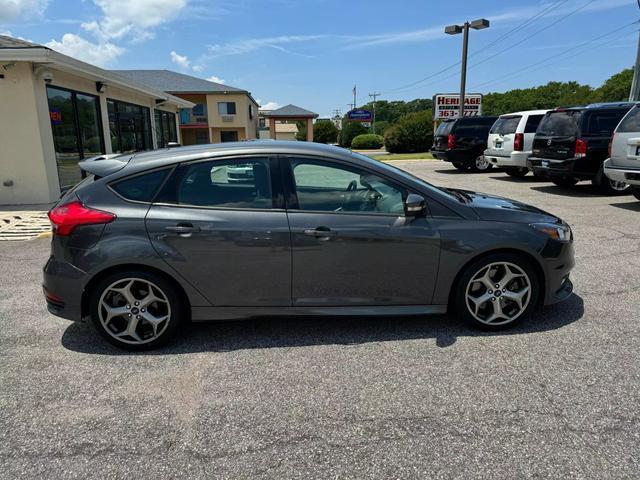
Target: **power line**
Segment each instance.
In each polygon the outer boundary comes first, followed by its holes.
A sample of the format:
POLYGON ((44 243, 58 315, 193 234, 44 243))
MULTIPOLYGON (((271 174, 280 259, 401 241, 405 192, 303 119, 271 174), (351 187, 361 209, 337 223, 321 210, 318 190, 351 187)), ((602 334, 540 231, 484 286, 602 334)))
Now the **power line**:
MULTIPOLYGON (((545 64, 550 61, 556 59, 574 51, 580 49, 609 36, 619 32, 621 29, 625 29, 633 25, 640 23, 640 20, 638 20, 616 28, 604 34, 582 43, 557 54, 548 57, 521 68, 501 77, 495 78, 489 81, 474 85, 476 89, 511 78, 540 65, 545 64)), ((598 47, 605 45, 612 41, 629 34, 629 32, 625 32, 621 35, 617 36, 612 39, 597 46, 598 47)), ((583 51, 576 54, 586 53, 583 51)))

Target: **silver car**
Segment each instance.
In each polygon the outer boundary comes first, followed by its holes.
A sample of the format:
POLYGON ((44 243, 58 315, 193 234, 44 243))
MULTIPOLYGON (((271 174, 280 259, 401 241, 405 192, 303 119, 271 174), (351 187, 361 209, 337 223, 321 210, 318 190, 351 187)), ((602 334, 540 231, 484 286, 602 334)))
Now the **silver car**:
POLYGON ((640 107, 636 105, 635 107, 631 109, 621 121, 615 130, 611 141, 610 154, 610 158, 604 161, 604 172, 608 178, 620 185, 629 184, 633 195, 640 201, 640 107))

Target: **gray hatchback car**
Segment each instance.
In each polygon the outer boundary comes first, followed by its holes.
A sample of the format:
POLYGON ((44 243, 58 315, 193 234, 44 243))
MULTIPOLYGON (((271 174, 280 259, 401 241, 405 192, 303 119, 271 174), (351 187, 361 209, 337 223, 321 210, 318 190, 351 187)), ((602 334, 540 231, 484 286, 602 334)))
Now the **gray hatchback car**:
POLYGON ((372 315, 439 314, 452 310, 474 326, 495 331, 525 319, 536 306, 566 300, 573 288, 569 275, 574 263, 572 230, 562 220, 539 209, 512 200, 461 190, 438 188, 395 167, 343 149, 304 142, 259 141, 163 149, 146 153, 100 156, 80 163, 88 177, 65 194, 49 214, 53 227, 51 254, 44 268, 44 293, 50 313, 73 320, 88 318, 102 336, 115 345, 129 349, 153 348, 171 339, 186 322, 274 315, 372 315), (235 181, 233 175, 239 165, 252 171, 242 182, 235 181))

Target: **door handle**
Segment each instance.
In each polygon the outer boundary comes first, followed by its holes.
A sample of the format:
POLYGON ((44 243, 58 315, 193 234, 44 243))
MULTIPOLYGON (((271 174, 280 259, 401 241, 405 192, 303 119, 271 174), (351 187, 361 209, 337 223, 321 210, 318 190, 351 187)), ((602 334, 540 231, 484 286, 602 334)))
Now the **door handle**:
POLYGON ((181 234, 181 235, 194 233, 200 231, 200 227, 196 227, 189 223, 181 223, 175 226, 169 226, 165 227, 165 230, 175 233, 181 234))
POLYGON ((337 236, 337 232, 326 227, 318 227, 315 229, 304 229, 304 235, 311 236, 318 238, 323 238, 337 236))

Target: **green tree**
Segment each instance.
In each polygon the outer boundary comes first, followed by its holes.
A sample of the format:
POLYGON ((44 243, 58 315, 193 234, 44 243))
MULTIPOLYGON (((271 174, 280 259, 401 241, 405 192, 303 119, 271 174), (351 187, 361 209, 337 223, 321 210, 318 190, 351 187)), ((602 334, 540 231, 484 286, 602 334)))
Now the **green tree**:
POLYGON ((402 117, 397 124, 389 128, 386 132, 384 138, 386 149, 392 153, 414 153, 427 151, 431 146, 433 142, 433 131, 432 110, 426 110, 408 114, 402 117))
POLYGON ((385 132, 391 125, 391 123, 387 121, 379 121, 376 119, 375 125, 375 129, 374 133, 378 135, 382 135, 383 136, 385 132))
POLYGON ((597 101, 605 102, 624 101, 628 100, 633 77, 633 69, 626 69, 610 77, 602 86, 597 89, 595 94, 597 101))
POLYGON ((361 124, 363 123, 343 120, 342 127, 339 136, 339 143, 341 147, 349 148, 353 139, 358 135, 368 133, 368 129, 361 124))
MULTIPOLYGON (((328 144, 332 143, 336 143, 338 137, 339 131, 333 122, 328 120, 324 120, 322 121, 317 121, 314 125, 314 142, 328 144)), ((305 135, 306 138, 306 132, 305 135)))

